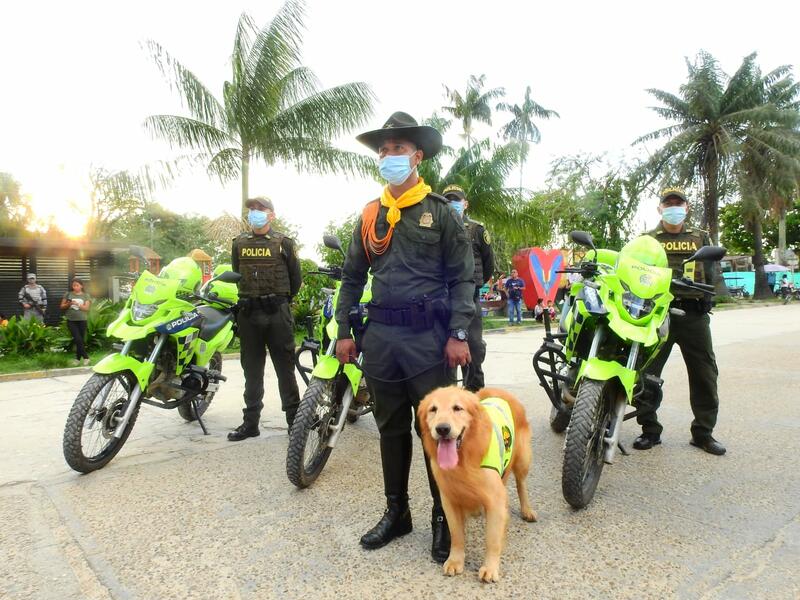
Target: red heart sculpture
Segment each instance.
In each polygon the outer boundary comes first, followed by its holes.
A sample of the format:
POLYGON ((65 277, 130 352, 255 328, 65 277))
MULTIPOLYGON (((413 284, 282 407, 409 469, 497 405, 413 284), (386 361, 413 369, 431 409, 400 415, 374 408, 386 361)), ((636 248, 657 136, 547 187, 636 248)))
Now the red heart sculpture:
POLYGON ((546 305, 549 300, 554 301, 564 275, 556 272, 568 265, 565 252, 559 249, 547 250, 537 247, 520 249, 513 257, 513 265, 525 283, 525 287, 523 291, 523 298, 527 307, 531 308, 535 306, 540 297, 546 305))

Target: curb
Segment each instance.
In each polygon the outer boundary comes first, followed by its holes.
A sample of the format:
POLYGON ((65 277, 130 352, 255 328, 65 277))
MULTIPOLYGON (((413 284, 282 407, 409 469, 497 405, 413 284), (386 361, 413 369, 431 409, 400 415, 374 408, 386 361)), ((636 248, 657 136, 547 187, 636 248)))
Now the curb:
MULTIPOLYGON (((0 374, 0 383, 18 381, 41 379, 63 376, 68 376, 92 373, 92 367, 73 367, 69 368, 65 368, 22 372, 16 373, 0 374)), ((222 354, 223 360, 236 359, 240 357, 240 353, 222 354)))

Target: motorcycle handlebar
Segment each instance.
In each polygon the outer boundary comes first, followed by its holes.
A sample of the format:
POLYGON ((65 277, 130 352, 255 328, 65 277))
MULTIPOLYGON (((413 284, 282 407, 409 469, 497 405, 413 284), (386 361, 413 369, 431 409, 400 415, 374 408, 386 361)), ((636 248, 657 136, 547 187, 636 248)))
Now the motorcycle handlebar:
POLYGON ((673 284, 677 286, 696 290, 701 291, 707 294, 714 295, 715 291, 715 287, 712 285, 705 284, 697 282, 684 278, 676 278, 672 280, 673 284))

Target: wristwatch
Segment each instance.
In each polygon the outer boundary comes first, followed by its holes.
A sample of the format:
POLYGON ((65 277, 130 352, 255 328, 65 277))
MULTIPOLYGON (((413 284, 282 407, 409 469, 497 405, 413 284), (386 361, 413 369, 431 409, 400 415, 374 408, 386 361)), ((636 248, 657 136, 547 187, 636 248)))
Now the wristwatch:
POLYGON ((449 333, 450 337, 452 337, 458 340, 463 342, 467 341, 468 335, 467 330, 463 329, 452 329, 449 333))

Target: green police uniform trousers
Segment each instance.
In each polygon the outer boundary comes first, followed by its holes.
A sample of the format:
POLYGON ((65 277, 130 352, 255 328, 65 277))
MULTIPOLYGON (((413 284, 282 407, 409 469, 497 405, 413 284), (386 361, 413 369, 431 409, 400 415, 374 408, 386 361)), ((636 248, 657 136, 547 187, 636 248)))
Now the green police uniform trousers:
POLYGON ((240 359, 245 379, 243 422, 248 428, 258 428, 261 411, 263 407, 264 386, 263 382, 266 356, 266 350, 268 349, 277 377, 282 410, 285 411, 287 424, 291 426, 299 404, 299 392, 294 370, 294 356, 295 348, 293 319, 289 304, 285 302, 268 310, 258 307, 239 310, 237 322, 240 341, 240 359))
MULTIPOLYGON (((366 378, 372 396, 375 400, 374 415, 381 437, 381 457, 383 465, 384 486, 387 497, 407 498, 407 489, 412 449, 411 427, 413 422, 419 436, 421 424, 416 421, 416 409, 423 398, 433 390, 453 383, 453 370, 446 368, 443 362, 447 333, 438 321, 432 329, 416 332, 409 327, 386 325, 372 321, 369 325, 362 341, 363 365, 368 374, 366 378), (379 380, 400 380, 409 377, 408 381, 393 383, 379 380)), ((435 510, 442 509, 438 490, 427 459, 426 468, 435 510)))
POLYGON ((477 392, 485 386, 484 373, 482 367, 486 354, 486 344, 483 338, 482 318, 481 307, 478 293, 476 293, 475 302, 475 314, 470 323, 468 330, 468 342, 471 358, 471 362, 468 368, 464 369, 465 376, 464 387, 470 391, 477 392))
MULTIPOLYGON (((652 364, 647 367, 646 372, 660 377, 672 349, 673 345, 677 344, 681 350, 689 378, 690 404, 695 418, 690 426, 693 439, 701 440, 710 437, 717 421, 719 402, 717 391, 718 370, 713 349, 710 328, 710 318, 708 314, 697 309, 686 309, 686 316, 671 316, 669 337, 652 364)), ((647 394, 639 401, 637 421, 642 427, 642 433, 661 434, 663 427, 658 421, 656 413, 661 401, 661 394, 656 395, 647 394)))

